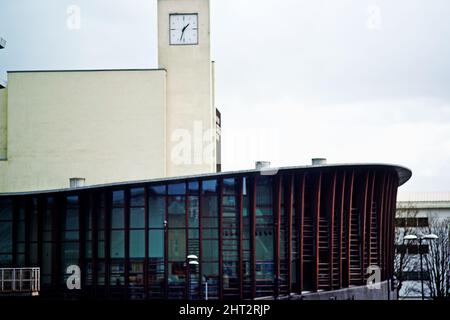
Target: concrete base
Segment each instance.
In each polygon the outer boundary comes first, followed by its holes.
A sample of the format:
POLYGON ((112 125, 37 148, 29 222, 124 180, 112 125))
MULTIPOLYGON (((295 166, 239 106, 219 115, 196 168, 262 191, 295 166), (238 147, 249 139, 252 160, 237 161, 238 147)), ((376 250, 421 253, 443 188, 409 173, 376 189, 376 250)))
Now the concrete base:
POLYGON ((397 293, 396 289, 390 291, 389 281, 384 282, 380 283, 380 289, 370 289, 368 286, 354 287, 347 288, 334 291, 326 291, 314 293, 305 293, 301 295, 297 294, 293 294, 289 297, 279 297, 278 301, 279 300, 398 300, 397 293))

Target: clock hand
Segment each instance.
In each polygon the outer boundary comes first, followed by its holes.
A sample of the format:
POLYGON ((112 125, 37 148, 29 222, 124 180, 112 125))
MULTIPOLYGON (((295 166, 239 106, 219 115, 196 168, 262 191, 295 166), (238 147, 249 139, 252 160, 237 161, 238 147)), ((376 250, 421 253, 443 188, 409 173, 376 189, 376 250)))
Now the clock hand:
POLYGON ((191 23, 187 24, 182 30, 182 33, 180 38, 180 42, 183 38, 184 34, 186 30, 190 24, 191 23))

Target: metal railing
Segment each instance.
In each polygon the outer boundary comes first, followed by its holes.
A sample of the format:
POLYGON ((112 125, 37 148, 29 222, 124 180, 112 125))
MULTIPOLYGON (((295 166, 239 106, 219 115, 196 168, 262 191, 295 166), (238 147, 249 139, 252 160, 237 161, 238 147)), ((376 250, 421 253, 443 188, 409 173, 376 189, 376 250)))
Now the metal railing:
POLYGON ((33 296, 39 295, 40 287, 40 268, 0 268, 0 294, 29 294, 33 296))

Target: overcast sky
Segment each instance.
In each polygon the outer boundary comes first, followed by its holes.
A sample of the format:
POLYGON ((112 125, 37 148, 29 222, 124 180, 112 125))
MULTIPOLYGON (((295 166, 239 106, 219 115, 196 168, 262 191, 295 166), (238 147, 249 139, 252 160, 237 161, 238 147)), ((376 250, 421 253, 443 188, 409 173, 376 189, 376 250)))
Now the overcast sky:
MULTIPOLYGON (((309 164, 312 157, 326 157, 332 163, 375 162, 402 164, 412 169, 415 177, 402 189, 406 191, 450 191, 450 0, 435 0, 212 0, 212 52, 217 68, 216 102, 223 115, 224 170, 252 168, 255 160, 269 160, 276 166, 309 164)), ((8 40, 7 49, 0 52, 0 77, 5 78, 4 70, 157 68, 156 0, 0 0, 0 35, 8 40), (81 10, 81 27, 78 31, 67 28, 67 8, 76 4, 81 10)))

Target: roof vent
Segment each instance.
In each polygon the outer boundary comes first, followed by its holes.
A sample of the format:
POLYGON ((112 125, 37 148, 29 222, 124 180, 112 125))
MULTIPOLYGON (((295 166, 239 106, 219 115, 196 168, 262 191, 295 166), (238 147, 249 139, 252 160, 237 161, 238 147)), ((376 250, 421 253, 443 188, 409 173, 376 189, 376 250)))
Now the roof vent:
POLYGON ((70 178, 70 188, 77 188, 84 187, 86 179, 84 178, 70 178))
POLYGON ((6 46, 6 40, 0 37, 0 49, 4 49, 6 46))
POLYGON ((312 161, 312 165, 315 166, 322 166, 327 164, 327 159, 325 158, 313 158, 312 161))
POLYGON ((271 162, 265 161, 259 161, 255 163, 255 166, 256 170, 265 170, 270 168, 271 166, 271 162))

